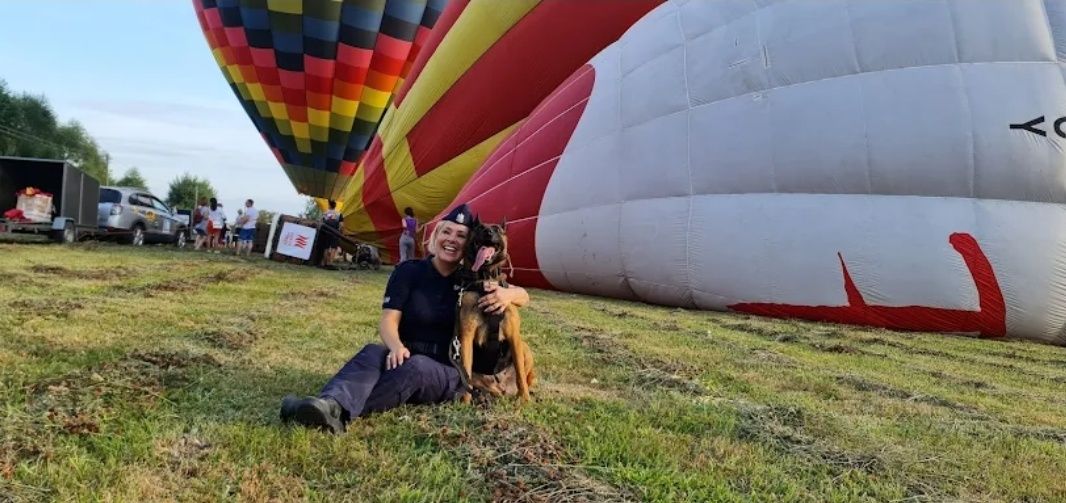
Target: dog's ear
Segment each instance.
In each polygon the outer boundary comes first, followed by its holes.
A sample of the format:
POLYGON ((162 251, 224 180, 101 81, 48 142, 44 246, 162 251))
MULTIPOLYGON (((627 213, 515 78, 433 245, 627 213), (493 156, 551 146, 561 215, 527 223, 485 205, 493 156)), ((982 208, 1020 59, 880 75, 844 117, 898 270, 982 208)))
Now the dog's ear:
POLYGON ((480 220, 478 215, 474 215, 471 228, 473 229, 478 227, 481 226, 480 220))
POLYGON ((499 225, 501 229, 505 231, 506 229, 507 224, 507 220, 506 216, 505 216, 499 225))

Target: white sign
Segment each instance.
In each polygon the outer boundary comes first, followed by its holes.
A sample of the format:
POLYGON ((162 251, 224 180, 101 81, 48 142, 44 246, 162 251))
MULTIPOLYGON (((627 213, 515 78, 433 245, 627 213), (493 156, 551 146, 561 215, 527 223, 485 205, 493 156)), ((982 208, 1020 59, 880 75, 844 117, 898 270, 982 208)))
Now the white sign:
POLYGON ((282 228, 276 251, 280 254, 305 260, 309 260, 315 239, 317 230, 313 228, 289 222, 285 222, 282 228))

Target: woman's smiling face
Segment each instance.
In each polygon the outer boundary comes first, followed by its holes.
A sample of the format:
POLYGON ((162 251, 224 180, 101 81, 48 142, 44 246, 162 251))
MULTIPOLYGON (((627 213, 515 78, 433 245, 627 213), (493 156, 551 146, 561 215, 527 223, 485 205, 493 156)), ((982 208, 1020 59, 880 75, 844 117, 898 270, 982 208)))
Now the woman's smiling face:
POLYGON ((451 264, 457 264, 462 260, 464 248, 468 238, 469 230, 466 226, 449 221, 442 221, 438 224, 438 228, 434 234, 435 255, 443 262, 451 264))

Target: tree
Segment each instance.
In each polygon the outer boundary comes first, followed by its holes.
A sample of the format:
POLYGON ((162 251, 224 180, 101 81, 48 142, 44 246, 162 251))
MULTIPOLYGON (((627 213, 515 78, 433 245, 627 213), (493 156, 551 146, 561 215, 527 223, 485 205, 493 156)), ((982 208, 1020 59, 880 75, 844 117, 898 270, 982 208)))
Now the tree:
POLYGON ((319 220, 322 218, 323 212, 319 207, 315 199, 313 198, 308 198, 305 207, 303 214, 300 216, 303 218, 313 220, 319 220))
POLYGON ((109 157, 96 143, 78 122, 70 121, 65 124, 59 124, 56 115, 44 97, 11 93, 4 82, 0 79, 0 155, 70 160, 103 184, 107 184, 109 177, 109 157))
POLYGON ((166 200, 167 204, 173 207, 185 209, 192 209, 196 207, 196 198, 210 198, 216 196, 215 191, 208 180, 193 176, 187 172, 170 182, 168 193, 166 200))
POLYGON ((267 224, 269 225, 272 221, 276 213, 268 210, 259 210, 257 221, 258 224, 267 224))
POLYGON ((136 167, 131 167, 124 175, 113 183, 113 185, 118 186, 139 188, 148 191, 147 183, 136 167))

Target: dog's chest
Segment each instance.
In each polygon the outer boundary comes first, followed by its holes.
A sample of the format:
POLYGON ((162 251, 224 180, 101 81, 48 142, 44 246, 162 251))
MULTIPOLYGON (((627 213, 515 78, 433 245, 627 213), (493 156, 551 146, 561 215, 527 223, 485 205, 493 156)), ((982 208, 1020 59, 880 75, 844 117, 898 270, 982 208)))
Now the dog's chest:
POLYGON ((476 339, 476 345, 483 346, 492 343, 498 343, 504 340, 500 327, 505 317, 501 314, 488 314, 480 313, 484 322, 482 325, 485 330, 479 330, 476 339))

